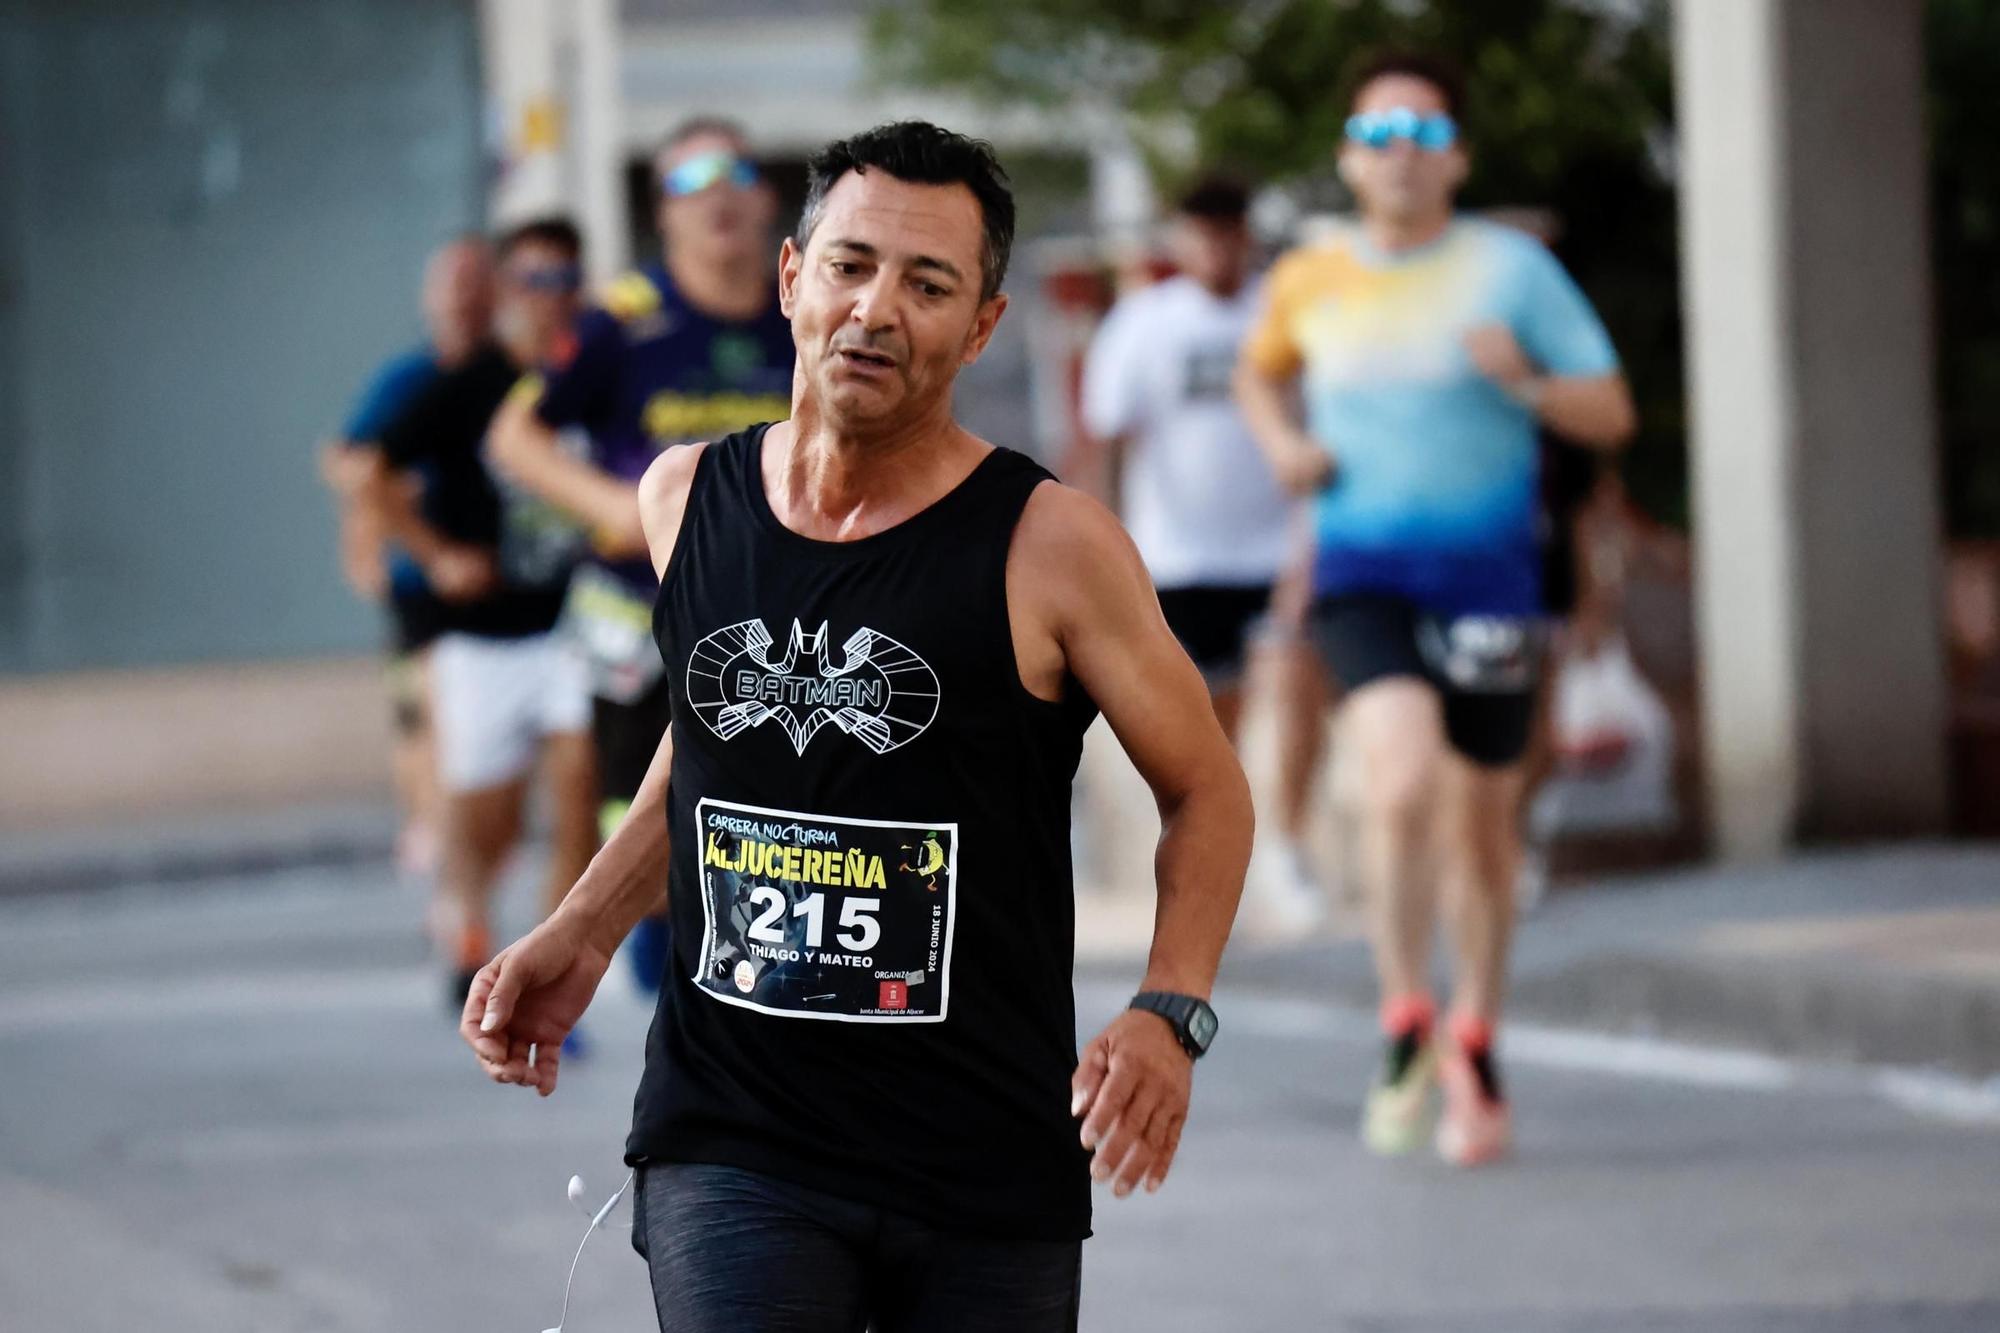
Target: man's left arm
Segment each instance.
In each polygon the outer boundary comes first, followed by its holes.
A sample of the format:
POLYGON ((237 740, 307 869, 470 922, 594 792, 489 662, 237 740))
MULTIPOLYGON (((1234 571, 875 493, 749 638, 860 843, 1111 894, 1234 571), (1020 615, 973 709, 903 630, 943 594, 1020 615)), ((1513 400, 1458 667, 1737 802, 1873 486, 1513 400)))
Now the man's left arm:
POLYGON ((636 485, 623 480, 563 450, 557 432, 538 416, 536 390, 512 393, 497 412, 487 437, 487 462, 515 484, 567 512, 587 526, 598 554, 616 557, 643 555, 646 550, 636 485))
POLYGON ((575 345, 565 364, 545 368, 530 386, 526 381, 503 402, 489 430, 485 451, 486 462, 510 481, 570 514, 588 528, 598 554, 613 557, 642 557, 648 551, 640 515, 638 487, 564 450, 558 432, 573 427, 595 428, 601 423, 614 393, 618 363, 623 353, 624 335, 616 319, 604 310, 589 310, 578 320, 575 345))
MULTIPOLYGON (((1251 849, 1253 815, 1247 779, 1219 723, 1200 675, 1169 630, 1136 547, 1107 509, 1075 490, 1045 484, 1032 496, 1016 536, 1008 574, 1010 605, 1023 608, 1046 660, 1022 649, 1023 674, 1053 682, 1067 672, 1089 693, 1154 794, 1163 826, 1155 862, 1158 897, 1153 941, 1142 989, 1209 998, 1236 911, 1251 849)), ((1193 1063, 1168 1021, 1151 1012, 1128 1009, 1085 1047, 1073 1081, 1072 1113, 1082 1117, 1082 1142, 1094 1150, 1093 1179, 1112 1182, 1121 1197, 1140 1184, 1157 1190, 1171 1165, 1188 1108, 1193 1063)))
POLYGON ((1473 329, 1464 340, 1475 367, 1558 436, 1570 442, 1609 452, 1623 447, 1636 431, 1638 415, 1607 331, 1589 301, 1551 253, 1525 240, 1528 249, 1523 267, 1518 311, 1511 325, 1494 323, 1473 329))

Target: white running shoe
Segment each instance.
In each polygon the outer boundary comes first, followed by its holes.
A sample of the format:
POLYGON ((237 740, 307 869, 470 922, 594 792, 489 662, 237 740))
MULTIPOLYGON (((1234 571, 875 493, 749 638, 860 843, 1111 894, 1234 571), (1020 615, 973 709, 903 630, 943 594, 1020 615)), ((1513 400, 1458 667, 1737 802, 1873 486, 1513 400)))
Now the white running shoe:
POLYGON ((1260 925, 1272 935, 1290 939, 1312 934, 1324 921, 1329 911, 1325 895, 1300 844, 1287 841, 1274 850, 1254 853, 1245 891, 1260 925))

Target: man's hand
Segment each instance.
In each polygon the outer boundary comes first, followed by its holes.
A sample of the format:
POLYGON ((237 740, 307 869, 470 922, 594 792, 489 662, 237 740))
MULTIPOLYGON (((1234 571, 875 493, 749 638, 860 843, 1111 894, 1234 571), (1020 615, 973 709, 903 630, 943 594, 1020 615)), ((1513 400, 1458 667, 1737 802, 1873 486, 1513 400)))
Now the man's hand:
POLYGON ((389 590, 389 576, 379 526, 366 521, 362 515, 349 513, 342 516, 339 539, 341 569, 347 584, 357 597, 369 602, 381 602, 389 590))
POLYGON ((1286 491, 1296 496, 1309 497, 1326 489, 1332 484, 1337 470, 1336 461, 1330 452, 1308 436, 1293 434, 1284 445, 1273 448, 1270 458, 1277 479, 1286 491))
POLYGON ((1470 329, 1463 336, 1463 344, 1475 368, 1503 390, 1514 391, 1526 386, 1536 376, 1536 369, 1510 329, 1502 323, 1487 323, 1470 329))
POLYGON ((353 499, 361 493, 382 465, 379 450, 371 446, 357 446, 344 441, 329 441, 321 445, 318 456, 319 470, 323 483, 341 499, 353 499))
POLYGON ((1189 1104, 1193 1063, 1165 1019, 1147 1011, 1127 1010, 1085 1047, 1072 1080, 1072 1115, 1082 1117, 1081 1143, 1094 1151, 1091 1174, 1095 1182, 1112 1181, 1115 1196, 1123 1198, 1142 1182, 1149 1192, 1156 1191, 1164 1181, 1176 1153, 1189 1104))
POLYGON ((475 600, 488 594, 497 584, 497 572, 492 554, 483 548, 457 543, 446 543, 424 563, 426 578, 442 599, 457 602, 475 600))
POLYGON ((640 516, 637 488, 632 482, 605 472, 586 459, 565 452, 556 431, 539 419, 533 396, 514 395, 502 404, 489 430, 483 453, 491 469, 514 485, 544 499, 576 518, 590 531, 595 552, 608 558, 645 558, 650 551, 640 516))
POLYGON ((503 951, 476 974, 461 1018, 460 1034, 474 1052, 483 1070, 496 1082, 533 1087, 544 1097, 556 1087, 562 1042, 581 1017, 611 962, 611 954, 589 943, 570 921, 557 915, 503 951))

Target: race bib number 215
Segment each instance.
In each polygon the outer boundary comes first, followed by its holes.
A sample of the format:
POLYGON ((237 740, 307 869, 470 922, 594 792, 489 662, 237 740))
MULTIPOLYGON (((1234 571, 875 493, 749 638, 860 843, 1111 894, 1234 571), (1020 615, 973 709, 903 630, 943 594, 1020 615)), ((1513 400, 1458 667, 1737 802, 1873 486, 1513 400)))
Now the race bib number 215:
POLYGON ((947 1013, 958 850, 956 824, 847 819, 702 799, 696 806, 706 935, 695 983, 717 1000, 777 1016, 874 1023, 943 1021, 947 1013))

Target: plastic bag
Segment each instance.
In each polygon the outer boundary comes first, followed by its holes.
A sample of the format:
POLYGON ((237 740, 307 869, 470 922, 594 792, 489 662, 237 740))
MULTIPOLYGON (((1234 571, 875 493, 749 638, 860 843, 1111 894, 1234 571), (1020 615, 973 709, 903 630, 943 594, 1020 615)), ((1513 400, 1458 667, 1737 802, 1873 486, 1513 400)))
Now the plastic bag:
POLYGON ((1640 674, 1620 633, 1606 637, 1595 652, 1570 657, 1561 667, 1552 698, 1556 766, 1536 797, 1531 814, 1532 829, 1541 838, 1560 834, 1671 830, 1679 815, 1673 787, 1674 731, 1671 716, 1659 693, 1640 674))

